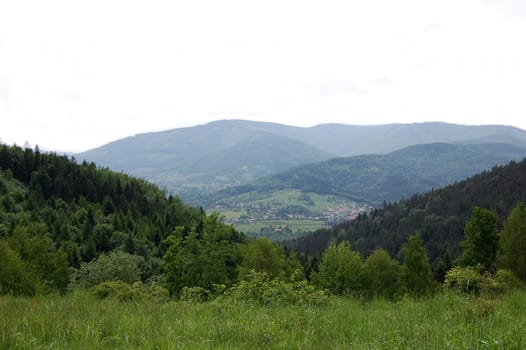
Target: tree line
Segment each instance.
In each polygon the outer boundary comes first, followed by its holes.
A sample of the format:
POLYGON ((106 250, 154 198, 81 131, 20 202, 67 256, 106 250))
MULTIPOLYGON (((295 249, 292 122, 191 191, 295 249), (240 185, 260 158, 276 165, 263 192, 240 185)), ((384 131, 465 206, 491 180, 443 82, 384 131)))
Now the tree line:
POLYGON ((446 272, 451 263, 462 254, 463 250, 459 243, 464 239, 464 226, 470 216, 473 207, 477 206, 491 210, 499 217, 498 228, 518 201, 526 201, 526 160, 519 162, 511 162, 505 166, 497 166, 490 170, 440 189, 435 189, 423 194, 417 194, 396 203, 384 203, 383 207, 361 215, 355 220, 346 222, 329 229, 322 229, 304 237, 289 241, 284 243, 287 248, 296 251, 305 260, 310 259, 314 264, 330 242, 349 241, 354 248, 366 257, 377 248, 385 249, 391 256, 401 260, 402 245, 410 234, 419 233, 430 260, 433 273, 438 280, 443 280, 446 272))
MULTIPOLYGON (((394 298, 407 294, 417 296, 430 294, 437 286, 437 277, 433 276, 424 231, 406 229, 399 253, 394 254, 379 243, 366 254, 360 251, 360 241, 335 240, 324 247, 318 246, 322 254, 309 256, 265 239, 251 239, 224 222, 218 214, 206 215, 201 209, 191 208, 149 183, 84 162, 79 164, 73 158, 15 146, 0 145, 0 294, 31 295, 54 292, 64 293, 77 288, 94 290, 98 295, 123 294, 124 289, 132 293, 168 294, 173 297, 206 300, 225 293, 231 293, 267 303, 277 299, 311 303, 323 300, 325 291, 334 294, 394 298)), ((476 276, 480 282, 477 291, 490 286, 519 285, 526 280, 523 248, 526 219, 524 205, 520 203, 512 210, 501 231, 499 214, 477 207, 471 211, 463 229, 464 242, 457 248, 463 253, 443 266, 443 281, 454 288, 465 289, 465 280, 476 276)), ((371 218, 388 217, 387 212, 398 205, 389 205, 384 209, 371 214, 371 218)), ((495 169, 500 181, 514 183, 514 179, 504 178, 501 168, 495 169)), ((509 168, 525 166, 514 163, 509 168)), ((367 223, 365 215, 359 222, 367 223)), ((393 237, 388 234, 384 241, 393 237)))

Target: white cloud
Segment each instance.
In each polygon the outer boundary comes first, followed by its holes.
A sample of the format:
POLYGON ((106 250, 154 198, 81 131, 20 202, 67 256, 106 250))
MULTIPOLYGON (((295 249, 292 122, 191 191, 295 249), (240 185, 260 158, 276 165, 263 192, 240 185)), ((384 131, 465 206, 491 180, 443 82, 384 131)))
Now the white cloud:
POLYGON ((472 124, 498 123, 515 125, 526 129, 525 114, 526 48, 522 43, 526 34, 526 23, 523 2, 510 0, 422 1, 417 0, 352 2, 344 1, 269 1, 262 2, 242 1, 92 1, 83 3, 74 1, 13 1, 0 3, 0 136, 4 141, 22 143, 26 140, 48 148, 82 150, 131 134, 197 124, 220 118, 248 118, 307 126, 323 122, 367 123, 404 122, 435 120, 472 124))

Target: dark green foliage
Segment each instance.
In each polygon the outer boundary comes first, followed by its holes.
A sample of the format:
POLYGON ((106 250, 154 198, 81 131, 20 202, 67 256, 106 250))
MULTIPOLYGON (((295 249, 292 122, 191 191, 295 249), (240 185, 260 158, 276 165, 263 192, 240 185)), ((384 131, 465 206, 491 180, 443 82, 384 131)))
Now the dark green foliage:
MULTIPOLYGON (((115 250, 125 250, 139 256, 141 261, 140 278, 145 280, 160 273, 160 262, 165 250, 161 243, 178 225, 186 228, 195 226, 206 215, 201 211, 185 206, 179 199, 167 196, 160 189, 144 181, 96 167, 93 163, 77 164, 73 159, 51 153, 47 154, 36 150, 0 145, 0 242, 8 242, 10 251, 6 254, 15 266, 22 266, 28 277, 19 281, 31 280, 31 288, 27 288, 27 294, 55 291, 64 292, 68 283, 71 268, 79 268, 82 263, 88 263, 102 254, 115 250)), ((10 292, 3 288, 2 293, 10 292)))
POLYGON ((423 242, 417 234, 409 236, 408 241, 402 247, 403 256, 402 275, 403 286, 410 295, 418 297, 430 294, 433 291, 434 283, 428 258, 423 246, 423 242))
POLYGON ((470 218, 465 225, 465 240, 460 243, 464 250, 463 254, 457 259, 456 263, 460 266, 468 266, 479 267, 484 271, 495 272, 496 258, 498 246, 498 217, 493 212, 479 207, 474 207, 470 218))
POLYGON ((504 228, 500 234, 499 243, 500 249, 498 259, 499 268, 507 269, 511 271, 521 280, 526 283, 526 207, 523 202, 519 202, 508 217, 504 225, 504 228))
MULTIPOLYGON (((384 155, 362 155, 345 158, 338 158, 296 167, 242 186, 227 189, 211 196, 210 203, 227 204, 238 201, 238 196, 253 192, 258 194, 275 192, 286 189, 296 189, 305 193, 310 192, 326 195, 333 195, 379 207, 385 202, 397 201, 402 198, 445 186, 468 177, 497 165, 505 164, 512 160, 522 160, 526 155, 526 148, 505 144, 473 144, 465 145, 440 143, 438 144, 426 144, 413 146, 384 155)), ((306 210, 304 206, 297 210, 306 210)))
POLYGON ((323 252, 320 262, 318 266, 318 271, 312 274, 312 282, 320 288, 327 289, 332 293, 338 295, 361 295, 365 291, 366 279, 366 266, 363 258, 358 252, 352 251, 349 243, 344 241, 338 244, 330 244, 328 248, 323 252))
POLYGON ((471 178, 438 190, 434 190, 425 194, 418 194, 394 204, 388 204, 382 209, 377 209, 354 220, 329 229, 321 230, 306 237, 285 243, 286 247, 311 255, 320 254, 328 245, 331 240, 339 241, 348 240, 356 250, 367 256, 376 248, 386 249, 391 256, 398 256, 407 232, 420 232, 427 253, 435 271, 447 264, 447 260, 453 261, 463 252, 459 244, 464 238, 464 227, 472 212, 472 207, 479 206, 495 212, 501 220, 506 217, 517 202, 526 200, 526 160, 519 163, 513 162, 506 166, 494 167, 491 171, 482 173, 471 178))
POLYGON ((204 219, 198 226, 193 228, 187 233, 183 227, 177 227, 174 232, 164 241, 168 248, 163 258, 166 285, 172 296, 179 296, 184 287, 200 287, 206 290, 212 290, 214 285, 221 284, 229 286, 237 281, 237 266, 240 260, 239 243, 244 242, 244 237, 238 234, 231 226, 227 226, 221 223, 218 215, 213 215, 204 219))

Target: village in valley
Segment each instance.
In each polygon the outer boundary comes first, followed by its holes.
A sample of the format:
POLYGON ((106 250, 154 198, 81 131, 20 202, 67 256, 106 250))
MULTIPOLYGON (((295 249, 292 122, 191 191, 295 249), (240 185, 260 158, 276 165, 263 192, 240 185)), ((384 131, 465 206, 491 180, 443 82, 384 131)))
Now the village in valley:
POLYGON ((291 235, 296 236, 321 228, 327 228, 348 220, 353 220, 359 215, 373 209, 368 204, 355 202, 344 198, 330 195, 322 195, 311 193, 305 193, 295 190, 285 190, 264 198, 241 198, 235 201, 228 203, 217 204, 207 211, 217 212, 224 216, 224 223, 233 225, 238 229, 250 235, 269 235, 275 239, 281 239, 291 235))

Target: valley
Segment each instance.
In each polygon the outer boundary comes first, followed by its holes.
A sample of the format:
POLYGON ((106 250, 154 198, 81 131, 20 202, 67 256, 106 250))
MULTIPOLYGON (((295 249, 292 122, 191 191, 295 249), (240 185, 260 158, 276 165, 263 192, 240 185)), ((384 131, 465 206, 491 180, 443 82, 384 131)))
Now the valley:
POLYGON ((355 218, 358 214, 413 195, 445 186, 512 160, 519 161, 526 155, 526 132, 517 128, 496 125, 472 126, 438 123, 393 124, 373 126, 360 126, 336 124, 324 124, 306 128, 270 123, 239 120, 222 120, 198 126, 137 135, 112 142, 104 146, 76 155, 79 160, 93 161, 116 171, 122 171, 144 179, 160 187, 168 194, 175 195, 191 206, 203 208, 207 213, 217 212, 225 217, 225 222, 252 236, 265 237, 280 241, 298 237, 321 228, 327 228, 344 221, 355 218))
POLYGON ((287 189, 269 193, 250 192, 229 198, 206 210, 209 212, 217 212, 224 216, 226 224, 233 224, 235 228, 252 236, 259 236, 268 237, 274 240, 284 240, 295 238, 320 228, 327 228, 342 222, 355 219, 359 214, 366 212, 371 208, 368 204, 351 201, 341 196, 329 195, 324 195, 312 192, 305 193, 295 189, 287 189))

